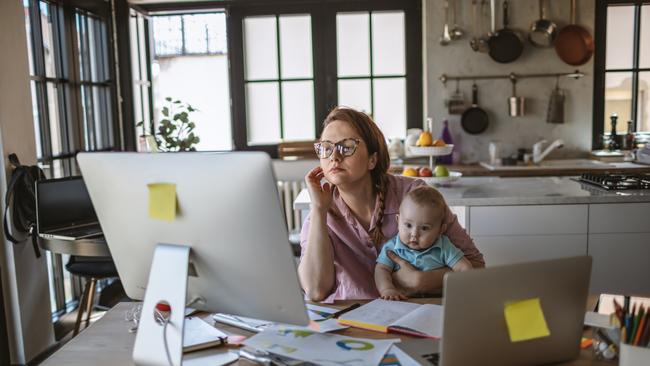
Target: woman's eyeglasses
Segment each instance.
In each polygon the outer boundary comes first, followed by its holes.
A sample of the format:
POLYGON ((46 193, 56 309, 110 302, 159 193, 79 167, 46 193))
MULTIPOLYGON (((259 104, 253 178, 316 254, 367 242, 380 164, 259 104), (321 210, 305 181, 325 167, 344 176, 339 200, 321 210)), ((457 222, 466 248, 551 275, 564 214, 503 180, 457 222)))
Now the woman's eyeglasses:
POLYGON ((327 140, 325 140, 315 143, 314 145, 317 156, 321 159, 325 159, 330 157, 336 149, 343 157, 348 157, 354 154, 359 143, 360 143, 360 139, 352 138, 347 138, 342 140, 335 143, 327 140))

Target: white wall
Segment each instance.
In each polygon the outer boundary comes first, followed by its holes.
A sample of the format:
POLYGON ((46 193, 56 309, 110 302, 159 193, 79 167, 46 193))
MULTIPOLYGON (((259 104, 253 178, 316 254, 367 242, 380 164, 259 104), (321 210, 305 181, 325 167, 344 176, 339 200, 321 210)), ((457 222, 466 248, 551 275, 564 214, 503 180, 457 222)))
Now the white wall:
MULTIPOLYGON (((527 43, 523 55, 513 63, 499 64, 483 53, 476 53, 471 50, 468 37, 442 47, 438 41, 442 31, 444 19, 443 0, 425 0, 426 53, 428 74, 426 82, 428 95, 426 102, 429 116, 433 117, 436 124, 434 131, 438 135, 442 119, 449 118, 454 142, 460 145, 463 162, 474 162, 488 159, 488 145, 491 140, 500 140, 503 145, 503 153, 508 155, 523 147, 530 148, 534 142, 543 139, 551 140, 563 137, 566 146, 552 155, 556 157, 585 155, 591 150, 592 128, 593 59, 578 68, 588 75, 579 80, 564 78, 560 79, 560 86, 568 92, 565 107, 565 123, 558 125, 545 123, 549 95, 555 84, 555 78, 522 80, 517 83, 517 94, 527 98, 527 113, 525 117, 513 118, 508 116, 507 99, 511 94, 511 83, 507 80, 477 80, 480 106, 487 110, 490 116, 490 125, 487 131, 479 135, 470 135, 464 132, 460 125, 460 115, 449 116, 443 102, 446 96, 454 91, 455 83, 449 81, 445 87, 438 79, 441 74, 454 75, 473 75, 521 73, 572 72, 576 67, 565 64, 558 58, 553 48, 537 49, 527 43)), ((539 18, 538 0, 510 0, 510 26, 522 31, 529 29, 530 23, 539 18)), ((562 1, 547 1, 547 17, 561 26, 568 24, 570 0, 562 1)), ((594 0, 577 0, 578 6, 577 21, 593 34, 594 18, 594 0)), ((471 1, 456 1, 463 15, 461 24, 466 31, 471 31, 471 1)), ((471 81, 461 82, 461 89, 465 94, 467 102, 471 100, 471 81)), ((497 0, 497 29, 502 28, 502 1, 497 0)))
MULTIPOLYGON (((36 260, 31 242, 16 246, 7 240, 0 233, 0 264, 2 275, 6 316, 10 341, 11 359, 12 364, 23 364, 31 360, 54 343, 45 255, 36 260)), ((5 178, 0 180, 0 193, 3 209, 7 182, 10 176, 11 170, 6 158, 12 152, 18 155, 22 163, 32 165, 36 163, 35 141, 32 115, 25 24, 22 0, 2 0, 0 4, 0 49, 4 51, 0 53, 0 146, 2 153, 1 167, 5 178)))

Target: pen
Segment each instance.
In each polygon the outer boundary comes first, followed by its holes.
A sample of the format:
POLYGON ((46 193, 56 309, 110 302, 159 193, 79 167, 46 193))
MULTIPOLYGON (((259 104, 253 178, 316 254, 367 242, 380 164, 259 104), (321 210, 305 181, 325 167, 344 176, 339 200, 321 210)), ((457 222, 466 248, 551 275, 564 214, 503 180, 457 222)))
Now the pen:
POLYGON ((633 343, 635 346, 639 345, 643 331, 645 328, 646 317, 643 308, 641 308, 639 316, 640 316, 640 320, 639 323, 633 343))
POLYGON ((355 303, 343 309, 332 314, 331 317, 335 319, 344 314, 361 306, 361 304, 359 303, 355 303))

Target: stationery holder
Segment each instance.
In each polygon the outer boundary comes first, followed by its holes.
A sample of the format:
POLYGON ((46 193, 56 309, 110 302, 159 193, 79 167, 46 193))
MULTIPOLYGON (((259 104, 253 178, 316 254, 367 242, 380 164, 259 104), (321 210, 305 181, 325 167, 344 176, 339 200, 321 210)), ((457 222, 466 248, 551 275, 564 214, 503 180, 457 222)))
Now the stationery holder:
POLYGON ((184 317, 186 303, 190 246, 167 244, 158 244, 155 249, 152 261, 149 277, 133 352, 133 359, 136 366, 182 366, 182 356, 184 317), (166 319, 161 319, 158 315, 157 304, 164 303, 169 305, 170 310, 166 319))
POLYGON ((642 366, 647 365, 650 358, 650 348, 644 347, 633 346, 628 344, 621 344, 620 349, 619 366, 642 366))

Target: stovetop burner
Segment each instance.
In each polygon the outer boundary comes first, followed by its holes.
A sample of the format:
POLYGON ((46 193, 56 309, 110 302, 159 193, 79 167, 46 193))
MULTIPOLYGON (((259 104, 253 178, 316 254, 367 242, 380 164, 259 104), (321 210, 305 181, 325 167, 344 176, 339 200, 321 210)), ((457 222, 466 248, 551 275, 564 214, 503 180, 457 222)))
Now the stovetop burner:
POLYGON ((578 181, 587 183, 609 190, 625 190, 646 189, 650 189, 650 174, 619 174, 597 173, 583 173, 578 179, 578 181))

